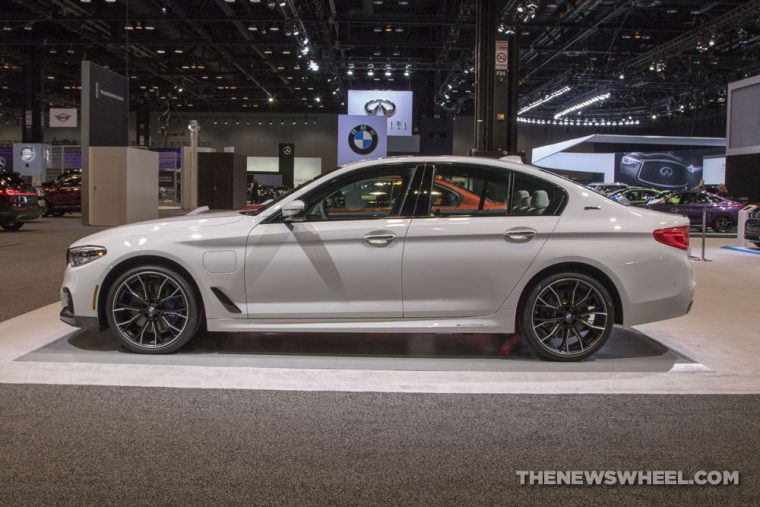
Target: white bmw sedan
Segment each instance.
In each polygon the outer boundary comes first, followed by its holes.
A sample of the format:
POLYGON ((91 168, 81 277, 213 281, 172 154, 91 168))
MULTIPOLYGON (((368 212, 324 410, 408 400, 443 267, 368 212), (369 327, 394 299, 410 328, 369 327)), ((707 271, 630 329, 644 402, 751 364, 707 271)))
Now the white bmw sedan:
POLYGON ((259 210, 202 214, 138 223, 99 232, 74 243, 67 252, 68 265, 63 283, 61 319, 69 324, 114 332, 128 350, 144 353, 165 353, 179 350, 205 324, 209 331, 242 332, 353 332, 522 333, 541 358, 564 361, 579 360, 594 354, 607 340, 615 323, 628 326, 681 316, 689 311, 696 283, 688 258, 688 218, 621 205, 570 181, 518 162, 467 157, 411 157, 354 163, 314 179, 259 210))

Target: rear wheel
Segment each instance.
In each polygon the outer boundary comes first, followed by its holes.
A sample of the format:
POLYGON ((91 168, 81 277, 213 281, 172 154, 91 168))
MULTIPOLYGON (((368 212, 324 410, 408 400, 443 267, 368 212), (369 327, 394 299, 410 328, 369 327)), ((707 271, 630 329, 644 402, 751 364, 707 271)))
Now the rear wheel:
POLYGON ((109 289, 106 310, 108 323, 111 330, 116 333, 124 347, 133 352, 155 354, 175 352, 185 344, 196 334, 201 322, 201 307, 199 298, 190 282, 182 275, 171 269, 161 266, 142 266, 128 270, 116 279, 109 289))
POLYGON ((733 221, 729 216, 725 215, 719 215, 713 219, 712 225, 713 231, 720 233, 728 233, 733 225, 733 221))
POLYGON ((24 223, 19 221, 14 223, 8 224, 3 224, 2 227, 5 230, 12 231, 16 231, 23 227, 24 223))
POLYGON ((602 284, 585 274, 568 272, 550 275, 531 288, 521 309, 520 322, 523 333, 541 358, 556 361, 577 361, 589 357, 602 347, 611 334, 614 322, 614 304, 608 291, 602 284))

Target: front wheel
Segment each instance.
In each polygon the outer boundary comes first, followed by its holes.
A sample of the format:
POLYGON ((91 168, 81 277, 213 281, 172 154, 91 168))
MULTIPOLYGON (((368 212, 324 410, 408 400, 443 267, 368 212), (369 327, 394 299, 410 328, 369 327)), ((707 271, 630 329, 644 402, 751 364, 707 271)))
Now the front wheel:
POLYGON ((201 323, 201 306, 199 298, 190 282, 182 275, 171 269, 161 266, 142 266, 128 270, 117 278, 111 286, 107 296, 106 311, 108 323, 111 330, 116 333, 124 347, 133 352, 155 354, 175 352, 188 342, 196 333, 201 323))
POLYGON ((24 223, 20 221, 18 222, 7 224, 3 224, 2 227, 5 230, 12 231, 16 231, 23 227, 24 223))
POLYGON ((733 224, 733 222, 731 218, 725 215, 719 215, 713 219, 712 227, 715 232, 721 233, 725 233, 729 232, 733 224))
POLYGON ((557 361, 578 361, 589 357, 602 347, 611 334, 614 322, 614 304, 608 291, 600 282, 584 274, 568 272, 549 275, 531 288, 521 309, 520 320, 521 330, 540 358, 557 361))

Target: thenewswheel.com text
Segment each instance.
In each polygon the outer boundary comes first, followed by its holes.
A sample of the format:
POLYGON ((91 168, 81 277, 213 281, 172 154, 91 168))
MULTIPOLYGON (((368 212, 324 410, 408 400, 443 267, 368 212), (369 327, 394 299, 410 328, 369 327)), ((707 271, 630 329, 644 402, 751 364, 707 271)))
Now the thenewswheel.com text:
POLYGON ((739 485, 739 471, 698 471, 692 474, 674 470, 577 470, 571 471, 549 470, 542 471, 515 471, 521 485, 540 485, 544 486, 569 485, 607 485, 611 486, 628 485, 634 486, 647 485, 658 486, 662 485, 713 486, 739 485))

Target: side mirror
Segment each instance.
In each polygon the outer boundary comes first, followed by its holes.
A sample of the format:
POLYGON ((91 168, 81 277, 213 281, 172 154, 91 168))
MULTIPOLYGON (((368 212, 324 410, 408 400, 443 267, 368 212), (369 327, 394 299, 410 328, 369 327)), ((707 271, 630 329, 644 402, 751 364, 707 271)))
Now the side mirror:
POLYGON ((300 200, 295 200, 283 205, 282 210, 283 221, 288 222, 298 221, 302 220, 305 213, 305 203, 300 200))

